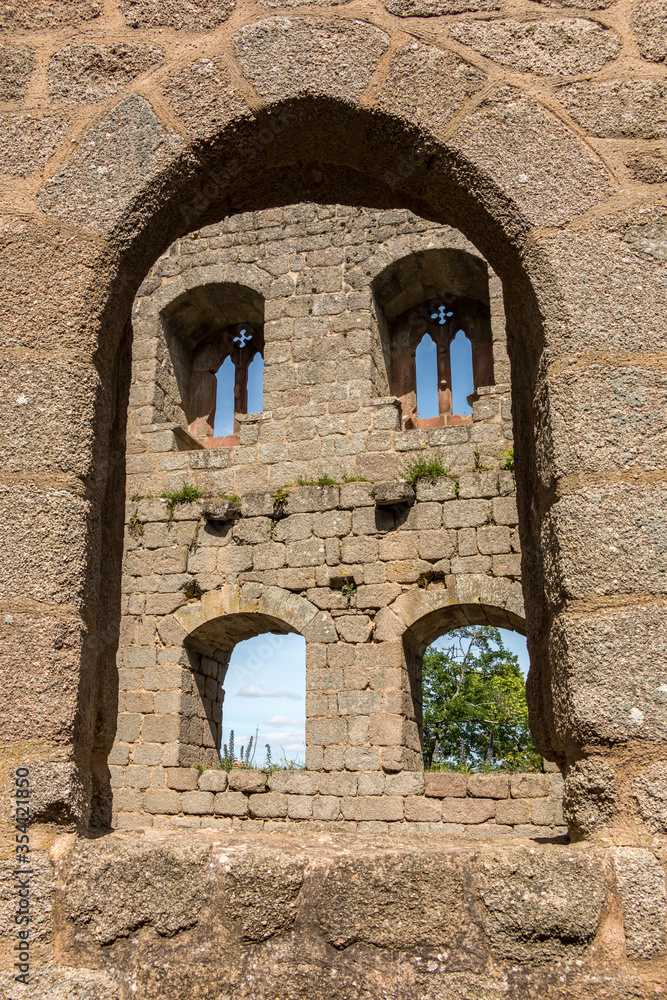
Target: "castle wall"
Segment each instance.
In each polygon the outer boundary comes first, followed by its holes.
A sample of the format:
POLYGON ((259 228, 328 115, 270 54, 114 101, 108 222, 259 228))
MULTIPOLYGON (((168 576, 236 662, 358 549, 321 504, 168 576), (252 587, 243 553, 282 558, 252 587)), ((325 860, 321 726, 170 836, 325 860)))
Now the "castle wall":
MULTIPOLYGON (((193 770, 217 765, 222 736, 225 673, 235 641, 274 628, 298 631, 306 638, 306 772, 296 780, 315 801, 269 795, 251 799, 262 815, 293 819, 443 821, 440 805, 425 800, 421 758, 421 657, 427 642, 458 624, 481 623, 525 629, 514 477, 505 467, 513 445, 508 384, 479 387, 468 424, 407 430, 399 398, 377 395, 372 346, 381 334, 377 316, 392 316, 439 294, 488 294, 487 267, 459 235, 408 214, 303 205, 240 217, 184 239, 160 259, 141 289, 134 309, 134 380, 130 391, 128 495, 137 497, 127 503, 122 638, 119 653, 120 702, 117 738, 110 759, 116 823, 121 826, 196 824, 198 815, 255 815, 231 779, 230 793, 214 798, 208 782, 224 793, 227 776, 193 770), (262 294, 266 304, 264 411, 240 417, 239 443, 199 440, 189 430, 186 376, 180 348, 208 336, 231 317, 237 285, 262 294), (448 474, 410 486, 402 480, 412 460, 437 457, 448 474), (207 499, 173 507, 159 496, 187 485, 198 487, 207 499), (332 485, 298 485, 326 475, 332 485)), ((498 811, 488 799, 484 815, 498 835, 530 827, 531 803, 498 811)), ((498 375, 508 375, 500 288, 491 275, 493 353, 498 375)), ((444 822, 478 823, 480 802, 463 806, 446 795, 444 822)), ((543 813, 551 827, 563 822, 559 802, 543 813)), ((253 775, 250 780, 265 790, 265 776, 253 775)))

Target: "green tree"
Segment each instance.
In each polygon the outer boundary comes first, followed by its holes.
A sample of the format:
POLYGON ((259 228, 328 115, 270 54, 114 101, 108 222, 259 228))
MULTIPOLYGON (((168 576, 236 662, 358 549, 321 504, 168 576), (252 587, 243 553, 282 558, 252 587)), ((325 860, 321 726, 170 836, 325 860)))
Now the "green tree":
POLYGON ((516 655, 505 648, 499 630, 490 626, 457 628, 447 635, 450 643, 443 651, 431 646, 426 651, 423 664, 424 760, 426 768, 439 765, 463 770, 488 769, 523 770, 540 768, 542 762, 529 733, 525 686, 516 655))

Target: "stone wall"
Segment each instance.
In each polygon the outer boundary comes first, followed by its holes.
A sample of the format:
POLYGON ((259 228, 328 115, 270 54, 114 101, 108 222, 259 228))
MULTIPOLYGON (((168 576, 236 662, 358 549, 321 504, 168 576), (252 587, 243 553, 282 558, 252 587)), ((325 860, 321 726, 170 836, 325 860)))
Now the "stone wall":
MULTIPOLYGON (((129 784, 146 786, 142 793, 137 787, 119 790, 114 793, 118 830, 139 827, 239 830, 246 832, 292 830, 294 823, 323 832, 384 832, 399 836, 410 832, 482 839, 532 838, 568 838, 562 810, 563 780, 559 773, 473 774, 469 776, 452 772, 419 772, 385 773, 378 767, 375 771, 332 772, 301 770, 266 773, 252 769, 200 770, 193 768, 164 768, 164 787, 149 787, 156 777, 145 767, 143 781, 136 775, 128 774, 129 784)), ((124 777, 122 768, 112 767, 113 785, 124 777)))
POLYGON ((509 375, 501 285, 479 253, 456 230, 432 224, 405 211, 375 212, 365 209, 305 204, 236 216, 177 241, 158 262, 140 289, 133 310, 134 360, 128 422, 127 495, 174 489, 193 476, 212 493, 239 494, 282 486, 299 478, 363 476, 374 482, 395 478, 409 453, 426 446, 443 448, 443 461, 458 472, 473 471, 475 446, 480 450, 480 463, 497 469, 500 452, 511 446, 509 375), (490 308, 495 384, 506 391, 497 399, 478 400, 475 429, 438 429, 394 435, 401 427, 400 415, 390 400, 382 330, 386 319, 444 293, 479 296, 490 308), (238 318, 259 307, 248 301, 248 291, 261 299, 265 344, 264 413, 242 418, 238 447, 214 448, 214 454, 187 454, 199 445, 186 434, 188 424, 183 397, 183 345, 238 318))
MULTIPOLYGON (((513 443, 508 384, 477 387, 468 424, 410 429, 398 398, 387 396, 387 372, 379 372, 392 344, 384 340, 389 319, 442 294, 489 294, 488 267, 454 231, 434 226, 407 213, 302 205, 242 216, 178 242, 159 262, 142 287, 134 311, 134 378, 130 393, 127 493, 150 496, 127 502, 123 615, 119 656, 120 700, 116 742, 110 756, 116 824, 127 828, 213 808, 213 794, 194 794, 192 767, 216 765, 222 734, 225 672, 234 643, 262 631, 298 631, 306 638, 306 764, 310 772, 340 772, 344 798, 357 794, 357 776, 366 775, 375 797, 398 772, 421 769, 421 656, 427 643, 458 624, 477 623, 524 629, 514 477, 504 466, 513 443), (199 439, 190 432, 186 352, 234 316, 240 286, 244 310, 255 293, 265 297, 264 412, 239 417, 239 439, 199 439), (425 456, 439 459, 448 474, 410 486, 401 478, 410 462, 425 456), (208 495, 204 501, 175 505, 155 498, 188 483, 208 495), (297 485, 325 475, 336 485, 297 485)), ((366 818, 441 818, 434 802, 403 805, 400 792, 365 803, 366 818)), ((497 279, 491 275, 493 352, 497 372, 507 375, 502 306, 497 279)), ((216 808, 246 812, 239 795, 224 795, 216 808)), ((322 789, 316 801, 300 809, 322 820, 322 789)), ((345 821, 362 808, 362 798, 339 813, 345 821)), ((338 798, 326 802, 327 818, 338 819, 338 798)), ((525 804, 512 822, 527 825, 531 808, 525 804)), ((287 816, 287 798, 276 807, 287 816)), ((266 810, 277 799, 262 797, 266 810)), ((422 789, 424 779, 407 773, 422 789)))

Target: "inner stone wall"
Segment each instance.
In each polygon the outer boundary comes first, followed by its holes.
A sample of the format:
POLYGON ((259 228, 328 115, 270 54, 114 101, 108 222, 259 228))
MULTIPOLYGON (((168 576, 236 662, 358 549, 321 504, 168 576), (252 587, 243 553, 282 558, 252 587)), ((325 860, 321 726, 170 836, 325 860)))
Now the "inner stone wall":
POLYGON ((504 328, 499 282, 460 234, 402 211, 382 212, 305 204, 232 218, 178 242, 158 262, 141 289, 134 310, 134 370, 128 428, 128 492, 122 632, 119 654, 120 699, 117 738, 110 758, 116 824, 121 827, 225 822, 225 818, 435 824, 455 832, 469 826, 499 837, 516 829, 544 835, 562 834, 561 785, 552 789, 550 775, 512 779, 480 784, 425 778, 421 773, 421 658, 427 644, 451 628, 471 622, 525 630, 514 479, 507 461, 513 442, 504 328), (496 384, 477 388, 468 424, 408 429, 400 398, 383 395, 382 358, 390 347, 382 338, 386 320, 448 292, 488 298, 496 384), (306 772, 273 776, 205 771, 219 761, 225 671, 235 642, 264 631, 298 631, 307 639, 306 772), (197 439, 189 425, 183 349, 229 322, 235 308, 257 309, 257 295, 264 301, 265 380, 263 413, 240 416, 239 442, 197 439), (408 463, 422 456, 439 457, 448 474, 410 486, 402 479, 408 463), (203 501, 170 505, 160 494, 194 484, 207 495, 203 501), (300 485, 323 476, 337 481, 329 486, 300 485))

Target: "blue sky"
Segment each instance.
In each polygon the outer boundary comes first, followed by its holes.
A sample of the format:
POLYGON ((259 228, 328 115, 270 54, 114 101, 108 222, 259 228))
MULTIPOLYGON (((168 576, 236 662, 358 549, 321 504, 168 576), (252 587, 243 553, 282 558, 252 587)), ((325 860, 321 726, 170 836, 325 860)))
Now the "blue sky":
MULTIPOLYGON (((217 374, 216 410, 214 424, 214 435, 223 437, 233 434, 234 386, 235 369, 231 358, 227 358, 217 374)), ((248 413, 257 413, 263 410, 263 381, 264 363, 262 357, 258 353, 250 364, 248 372, 248 413)))
MULTIPOLYGON (((426 418, 438 416, 437 371, 437 356, 435 343, 429 336, 425 336, 416 350, 417 391, 419 415, 426 418)), ((453 413, 463 415, 471 413, 466 397, 474 391, 472 376, 472 351, 470 342, 460 330, 451 345, 450 352, 452 369, 453 413)), ((217 391, 214 435, 222 437, 233 434, 233 405, 234 367, 229 357, 217 373, 217 391)), ((264 364, 261 356, 257 355, 249 367, 248 382, 248 413, 262 412, 262 397, 264 364)))
MULTIPOLYGON (((237 751, 259 727, 258 747, 255 764, 264 763, 266 753, 265 744, 270 743, 274 761, 284 757, 303 763, 305 755, 305 641, 302 636, 293 634, 285 636, 265 634, 238 644, 233 653, 224 686, 225 696, 223 707, 223 742, 228 742, 230 729, 234 730, 237 751)), ((525 676, 529 664, 525 638, 517 633, 505 630, 500 630, 506 647, 518 655, 521 668, 525 676)), ((433 644, 439 647, 446 645, 448 637, 444 636, 433 644)))
MULTIPOLYGON (((437 364, 437 351, 435 343, 427 334, 419 344, 416 353, 418 411, 421 418, 438 417, 437 364)), ((470 342, 463 332, 459 331, 450 346, 452 377, 453 414, 466 415, 472 412, 466 397, 474 391, 472 375, 472 350, 470 342)))

